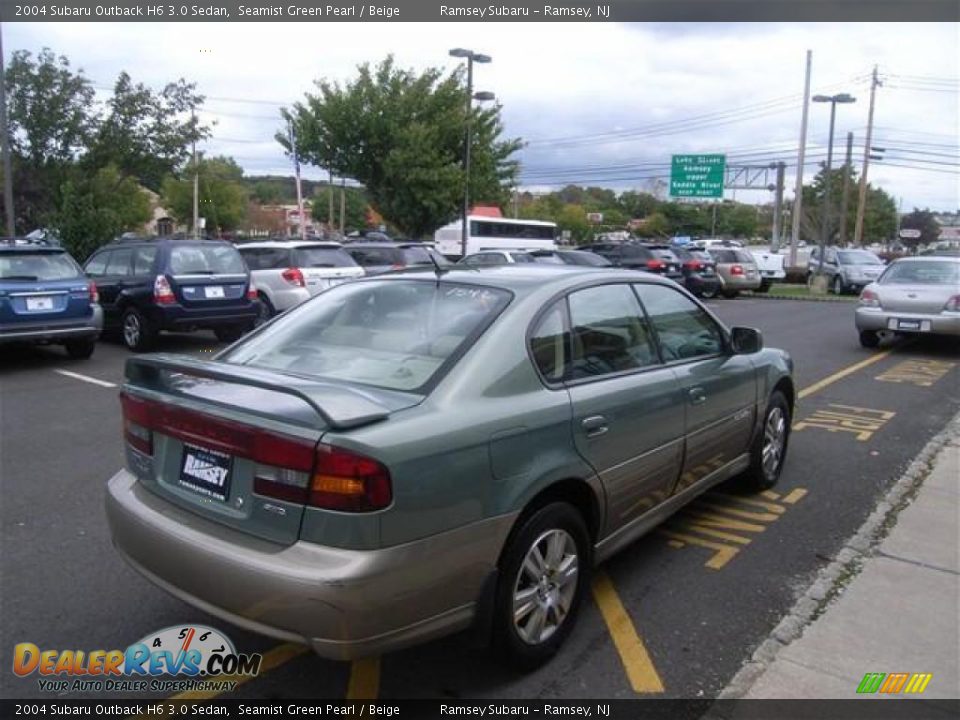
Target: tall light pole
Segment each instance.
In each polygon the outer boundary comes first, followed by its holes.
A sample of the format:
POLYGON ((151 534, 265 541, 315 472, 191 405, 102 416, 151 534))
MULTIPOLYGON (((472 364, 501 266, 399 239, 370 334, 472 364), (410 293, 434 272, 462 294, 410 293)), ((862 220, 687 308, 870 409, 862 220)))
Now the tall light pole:
POLYGON ((812 98, 812 102, 829 102, 831 106, 828 141, 828 151, 824 179, 824 193, 819 250, 819 261, 817 271, 817 276, 822 276, 824 268, 824 256, 826 244, 829 234, 829 211, 831 184, 832 154, 836 107, 837 104, 847 104, 855 102, 855 98, 845 93, 830 96, 822 95, 816 95, 812 98))
POLYGON ((473 100, 494 100, 494 94, 487 92, 473 93, 473 63, 488 63, 492 60, 490 56, 478 53, 471 50, 460 48, 456 48, 449 51, 449 56, 467 59, 467 74, 464 159, 464 195, 462 217, 461 256, 465 256, 467 252, 469 201, 469 183, 470 177, 472 106, 473 100))

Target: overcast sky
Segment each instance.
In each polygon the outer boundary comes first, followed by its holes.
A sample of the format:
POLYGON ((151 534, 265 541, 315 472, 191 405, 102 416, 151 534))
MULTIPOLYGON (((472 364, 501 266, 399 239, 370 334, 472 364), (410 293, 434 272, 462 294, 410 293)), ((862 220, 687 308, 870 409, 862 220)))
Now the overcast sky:
MULTIPOLYGON (((456 67, 447 50, 460 46, 493 56, 492 64, 475 66, 475 90, 493 91, 502 105, 507 135, 528 141, 521 154, 523 187, 536 190, 573 182, 624 189, 643 188, 658 176, 667 176, 671 152, 727 152, 730 164, 760 164, 781 159, 796 166, 806 49, 813 50, 812 91, 856 95, 856 104, 838 106, 833 164, 843 161, 846 132, 855 132, 855 161, 861 161, 867 117, 871 68, 877 63, 884 84, 877 92, 874 145, 886 147, 885 160, 871 165, 869 179, 902 201, 905 211, 915 206, 956 211, 958 199, 958 76, 960 72, 960 26, 953 24, 795 24, 433 23, 429 24, 215 23, 42 23, 8 23, 3 27, 5 53, 49 47, 83 69, 105 95, 120 70, 155 88, 184 76, 208 96, 206 119, 217 122, 207 152, 234 156, 248 174, 291 173, 289 163, 273 139, 279 106, 302 98, 318 77, 348 81, 360 62, 377 62, 390 52, 404 68, 456 67)), ((822 162, 827 144, 829 104, 813 104, 809 115, 808 162, 822 162)), ((726 196, 755 203, 771 199, 769 191, 727 191, 726 196)), ((794 168, 788 168, 788 195, 792 195, 794 168)), ((306 169, 306 177, 321 177, 317 169, 306 169)), ((808 164, 807 178, 817 170, 808 164)))

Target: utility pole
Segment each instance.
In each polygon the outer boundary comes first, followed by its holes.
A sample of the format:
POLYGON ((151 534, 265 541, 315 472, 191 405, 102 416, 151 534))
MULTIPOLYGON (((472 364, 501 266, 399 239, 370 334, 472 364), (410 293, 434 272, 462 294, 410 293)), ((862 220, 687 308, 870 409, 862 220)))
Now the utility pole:
POLYGON ((812 61, 812 51, 808 50, 806 56, 806 65, 804 99, 803 105, 796 179, 789 261, 789 266, 793 267, 797 266, 797 250, 802 210, 802 195, 805 152, 810 96, 810 84, 812 61))
POLYGON ((868 170, 871 148, 876 88, 881 84, 878 78, 877 65, 873 69, 871 85, 870 99, 864 153, 863 167, 860 180, 858 206, 853 241, 858 246, 862 244, 863 229, 866 201, 867 179, 868 170))
POLYGON ((715 237, 716 232, 715 227, 716 229, 716 222, 717 204, 713 202, 712 207, 712 212, 711 233, 711 237, 715 237))
POLYGON ((341 178, 340 207, 340 213, 339 232, 342 238, 344 233, 345 225, 345 178, 341 178))
POLYGON ((300 165, 297 150, 295 130, 292 121, 288 120, 288 132, 290 141, 295 172, 295 183, 297 199, 299 226, 300 235, 302 240, 306 240, 306 221, 304 215, 304 208, 302 195, 300 165))
POLYGON ((847 218, 850 178, 852 170, 852 155, 853 135, 852 131, 847 133, 846 158, 844 168, 844 177, 842 198, 841 205, 840 228, 840 246, 846 246, 847 242, 847 218))
MULTIPOLYGON (((195 136, 192 145, 192 154, 194 170, 193 187, 193 235, 194 239, 199 239, 199 168, 196 149, 196 141, 195 136)), ((196 114, 192 114, 194 134, 196 133, 196 114)))
POLYGON ((0 25, 0 136, 2 136, 2 154, 4 185, 4 195, 6 234, 11 237, 15 235, 15 216, 13 202, 11 161, 10 157, 6 102, 4 58, 2 40, 2 25, 0 25))
POLYGON ((774 213, 772 231, 771 251, 775 253, 779 252, 781 242, 782 228, 783 201, 785 177, 785 163, 781 161, 776 164, 776 182, 774 206, 774 213))

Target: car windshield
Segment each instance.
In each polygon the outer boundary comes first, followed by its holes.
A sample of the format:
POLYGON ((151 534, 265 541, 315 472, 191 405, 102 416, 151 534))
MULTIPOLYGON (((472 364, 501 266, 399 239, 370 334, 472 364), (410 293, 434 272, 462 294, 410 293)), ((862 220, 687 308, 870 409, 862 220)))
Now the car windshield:
POLYGON ((837 253, 841 264, 860 265, 881 265, 883 264, 879 257, 870 252, 861 250, 855 250, 851 251, 841 251, 837 253))
POLYGON ((24 280, 28 281, 69 279, 82 276, 83 272, 70 256, 63 252, 53 253, 33 253, 15 252, 0 254, 0 280, 24 280))
POLYGON ((295 263, 298 267, 315 268, 330 267, 355 267, 356 263, 345 251, 339 248, 321 247, 303 247, 295 249, 295 263))
POLYGON ((231 245, 217 243, 206 245, 195 244, 185 245, 177 245, 172 247, 170 255, 170 271, 176 275, 205 274, 245 274, 246 267, 240 253, 231 245))
POLYGON ((473 341, 510 300, 510 293, 501 289, 428 281, 405 280, 401 281, 373 281, 337 286, 289 312, 221 358, 227 362, 258 367, 327 379, 360 383, 393 390, 416 391, 431 382, 460 348, 473 341))
POLYGON ((922 261, 900 262, 892 264, 878 281, 882 284, 940 284, 957 286, 960 282, 960 263, 949 261, 937 261, 932 259, 922 261))

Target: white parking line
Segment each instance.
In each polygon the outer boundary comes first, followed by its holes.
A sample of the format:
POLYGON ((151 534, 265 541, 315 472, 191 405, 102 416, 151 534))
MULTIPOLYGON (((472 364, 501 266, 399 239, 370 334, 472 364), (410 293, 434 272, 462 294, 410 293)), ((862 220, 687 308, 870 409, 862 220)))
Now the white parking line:
POLYGON ((60 369, 54 369, 53 371, 59 374, 106 388, 113 388, 117 387, 117 384, 101 380, 77 373, 60 369))

